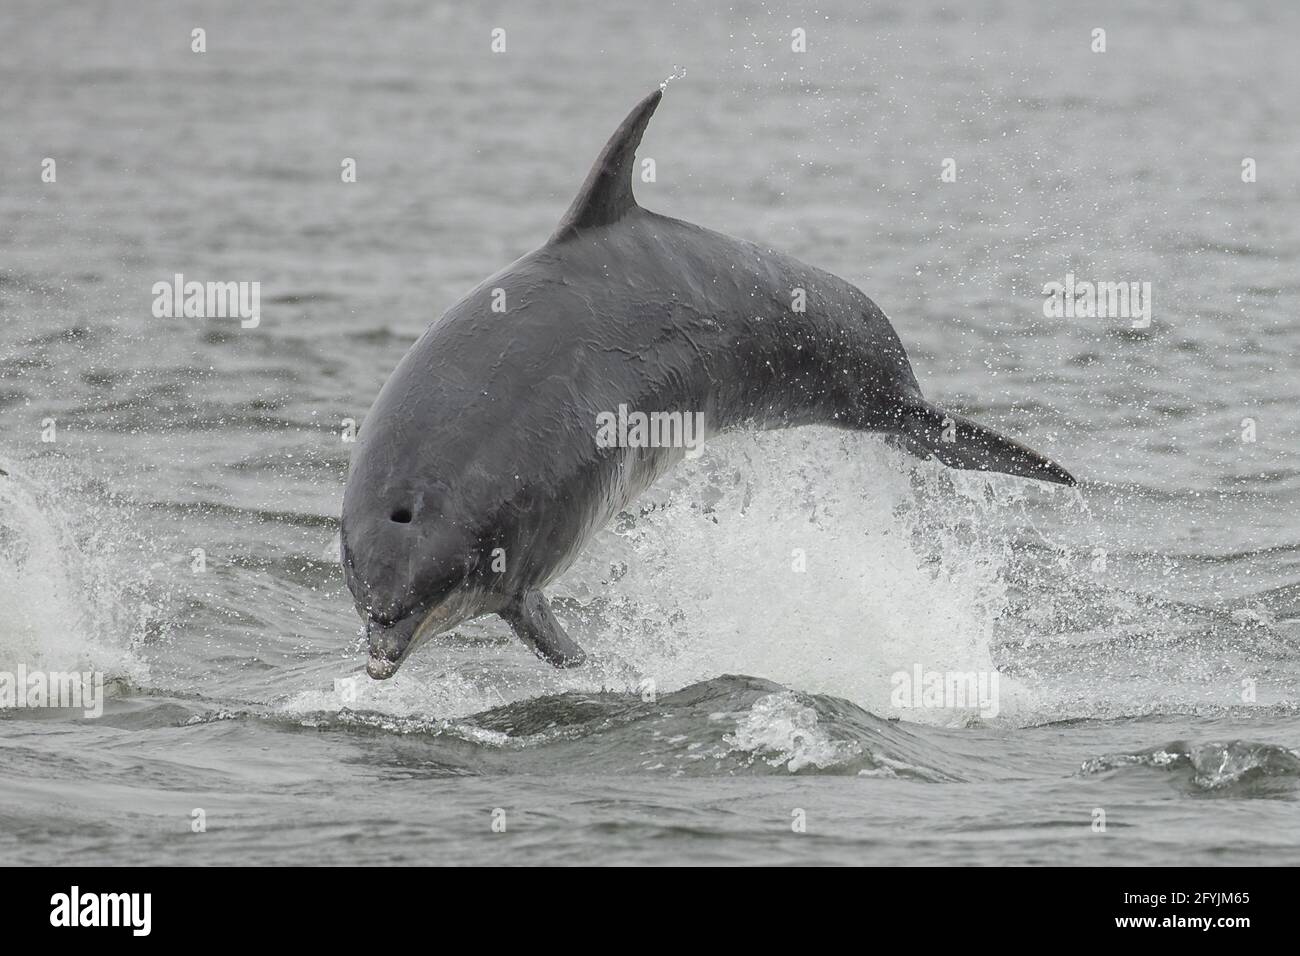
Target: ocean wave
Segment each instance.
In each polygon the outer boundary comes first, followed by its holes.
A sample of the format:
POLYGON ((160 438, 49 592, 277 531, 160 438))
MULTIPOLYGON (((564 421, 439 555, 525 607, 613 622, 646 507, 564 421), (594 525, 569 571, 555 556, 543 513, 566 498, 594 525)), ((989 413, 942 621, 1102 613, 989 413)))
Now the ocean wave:
POLYGON ((621 692, 569 692, 514 702, 456 719, 349 709, 301 713, 284 710, 259 717, 285 729, 350 734, 381 734, 425 743, 430 761, 465 772, 540 772, 562 766, 574 773, 645 773, 681 776, 830 774, 893 777, 926 782, 955 781, 976 768, 897 722, 879 718, 844 700, 800 693, 759 678, 726 675, 659 696, 621 692))
POLYGON ((1300 751, 1272 744, 1239 740, 1196 743, 1178 741, 1132 753, 1109 754, 1085 761, 1080 771, 1082 775, 1129 771, 1135 768, 1154 769, 1168 772, 1189 791, 1207 794, 1230 794, 1240 796, 1265 796, 1294 791, 1300 784, 1300 751))

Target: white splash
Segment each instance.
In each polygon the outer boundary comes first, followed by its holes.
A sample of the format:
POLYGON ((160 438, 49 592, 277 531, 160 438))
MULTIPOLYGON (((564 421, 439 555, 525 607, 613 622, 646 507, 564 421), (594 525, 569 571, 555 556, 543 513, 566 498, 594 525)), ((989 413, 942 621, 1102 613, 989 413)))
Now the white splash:
POLYGON ((70 527, 94 525, 94 520, 75 519, 65 511, 66 498, 56 490, 24 476, 12 464, 4 463, 5 475, 0 475, 0 611, 0 669, 12 670, 21 664, 30 670, 96 671, 108 676, 143 680, 146 668, 131 651, 137 621, 126 598, 131 584, 124 580, 109 551, 83 549, 71 532, 70 527))
MULTIPOLYGON (((684 462, 633 505, 634 519, 615 518, 569 572, 547 589, 561 621, 592 658, 582 669, 556 670, 539 664, 495 618, 483 618, 460 629, 482 643, 457 651, 447 646, 427 646, 391 681, 371 682, 357 669, 289 698, 282 707, 289 712, 349 709, 455 718, 520 699, 571 691, 667 692, 728 673, 766 678, 800 691, 840 696, 875 714, 917 722, 959 724, 969 721, 969 712, 891 706, 892 676, 920 664, 928 670, 989 672, 999 616, 1006 610, 1006 507, 1021 491, 1014 481, 957 473, 912 459, 875 438, 821 427, 793 430, 729 435, 710 441, 699 459, 684 462)), ((1000 682, 1000 719, 1015 714, 1024 691, 1005 674, 1000 682)))
MULTIPOLYGON (((1008 602, 1002 575, 1009 556, 999 508, 1011 492, 988 495, 988 478, 958 474, 908 458, 875 438, 816 427, 791 431, 737 434, 711 442, 700 460, 684 462, 663 485, 648 492, 635 506, 646 513, 631 523, 616 521, 551 593, 580 600, 589 612, 585 627, 570 627, 578 641, 622 662, 663 692, 731 672, 766 678, 801 691, 841 696, 878 715, 894 715, 917 721, 951 723, 955 716, 947 711, 891 708, 891 675, 917 664, 940 671, 991 671, 995 627, 1008 602)), ((1003 714, 1014 710, 1017 686, 1005 678, 1001 686, 1003 714)))
POLYGON ((738 723, 734 734, 725 736, 724 740, 732 749, 751 754, 774 767, 784 765, 789 772, 795 773, 805 768, 825 768, 857 758, 861 753, 861 746, 853 741, 833 739, 818 727, 818 719, 815 709, 799 700, 795 694, 789 691, 767 695, 757 700, 738 723))

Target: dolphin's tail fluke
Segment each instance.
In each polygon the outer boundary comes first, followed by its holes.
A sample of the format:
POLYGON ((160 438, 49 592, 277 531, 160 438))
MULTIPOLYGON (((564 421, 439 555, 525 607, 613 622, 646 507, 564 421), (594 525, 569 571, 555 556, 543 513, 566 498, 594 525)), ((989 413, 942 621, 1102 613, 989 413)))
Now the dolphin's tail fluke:
POLYGON ((934 457, 947 466, 959 469, 989 471, 1072 486, 1077 483, 1073 476, 1059 465, 1029 448, 974 421, 949 412, 922 400, 909 405, 904 411, 901 426, 902 435, 910 450, 925 457, 934 457))

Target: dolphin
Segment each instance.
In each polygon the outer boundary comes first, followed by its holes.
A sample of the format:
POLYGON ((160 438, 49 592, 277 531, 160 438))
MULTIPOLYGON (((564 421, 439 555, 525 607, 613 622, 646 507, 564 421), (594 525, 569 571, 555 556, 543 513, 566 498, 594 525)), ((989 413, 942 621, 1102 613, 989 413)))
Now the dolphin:
POLYGON ((827 425, 891 435, 911 451, 954 468, 990 471, 1068 485, 1076 482, 1062 467, 1007 437, 924 399, 901 342, 880 307, 850 283, 769 248, 647 211, 638 205, 631 189, 636 151, 663 92, 658 89, 638 103, 611 137, 547 243, 485 280, 436 320, 406 353, 383 386, 357 434, 343 499, 340 552, 344 575, 367 632, 369 676, 388 679, 420 643, 478 615, 499 614, 538 656, 559 667, 581 665, 586 655, 558 623, 541 590, 569 566, 600 529, 687 453, 687 423, 700 423, 708 436, 734 429, 827 425))

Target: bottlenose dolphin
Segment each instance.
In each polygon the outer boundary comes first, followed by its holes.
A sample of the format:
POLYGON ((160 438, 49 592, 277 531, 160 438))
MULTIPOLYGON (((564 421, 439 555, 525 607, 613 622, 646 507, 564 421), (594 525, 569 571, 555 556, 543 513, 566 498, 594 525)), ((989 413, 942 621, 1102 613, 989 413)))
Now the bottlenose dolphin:
POLYGON ((632 195, 635 152, 662 94, 658 89, 635 106, 608 142, 558 227, 544 245, 487 279, 435 321, 402 358, 359 429, 344 495, 341 533, 343 570, 368 634, 368 673, 377 680, 392 676, 418 643, 475 616, 498 613, 536 654, 558 667, 580 664, 585 654, 559 625, 540 590, 565 570, 603 525, 684 456, 683 441, 632 441, 620 426, 618 442, 599 441, 599 425, 631 410, 669 423, 702 420, 709 435, 742 427, 770 428, 817 424, 884 433, 951 467, 992 471, 1070 485, 1075 481, 1062 467, 1014 441, 924 400, 899 338, 879 307, 850 283, 765 247, 643 210, 632 195))

